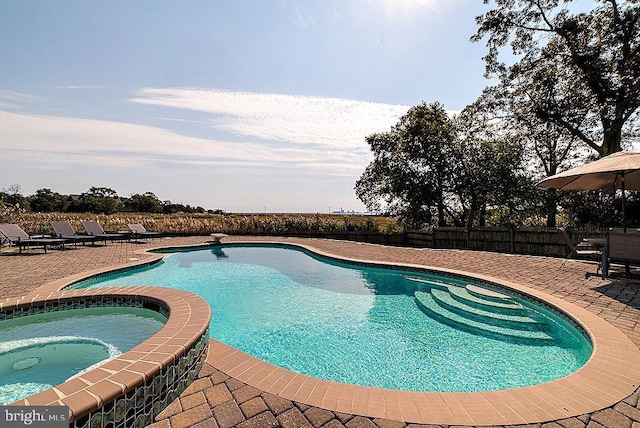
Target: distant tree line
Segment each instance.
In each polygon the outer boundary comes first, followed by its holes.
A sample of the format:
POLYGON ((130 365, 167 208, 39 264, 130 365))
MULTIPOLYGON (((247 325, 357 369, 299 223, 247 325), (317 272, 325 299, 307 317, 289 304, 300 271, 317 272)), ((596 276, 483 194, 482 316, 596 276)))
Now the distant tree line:
MULTIPOLYGON (((477 18, 478 30, 471 41, 486 40, 487 49, 485 76, 494 79, 495 85, 486 88, 478 99, 451 118, 440 103, 424 103, 410 109, 390 131, 367 136, 366 140, 375 157, 355 185, 356 196, 371 210, 381 210, 399 217, 405 225, 416 228, 429 226, 540 225, 555 227, 558 220, 565 225, 619 226, 621 222, 620 203, 615 191, 585 192, 563 192, 535 187, 538 181, 574 166, 627 148, 640 140, 640 4, 636 1, 596 0, 591 11, 575 13, 570 8, 572 0, 485 0, 486 4, 495 3, 494 8, 477 18), (498 58, 508 53, 512 51, 506 63, 498 58)), ((626 217, 635 225, 640 225, 640 203, 637 192, 630 192, 626 217)))
POLYGON ((33 195, 26 196, 22 195, 21 187, 15 184, 0 190, 0 208, 7 206, 29 212, 75 212, 82 213, 111 214, 119 212, 154 213, 162 214, 187 213, 223 213, 223 210, 208 210, 200 206, 193 207, 187 204, 174 203, 168 200, 162 201, 152 192, 146 192, 142 194, 133 194, 128 197, 121 197, 112 189, 105 187, 92 187, 86 192, 76 195, 64 195, 47 188, 38 189, 33 195))

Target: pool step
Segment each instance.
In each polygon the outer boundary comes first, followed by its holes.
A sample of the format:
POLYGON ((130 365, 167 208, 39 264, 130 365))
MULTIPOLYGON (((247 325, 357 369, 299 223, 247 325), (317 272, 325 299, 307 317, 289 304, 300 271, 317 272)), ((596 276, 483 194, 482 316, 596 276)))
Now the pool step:
POLYGON ((429 279, 411 276, 405 276, 404 278, 409 281, 418 283, 423 284, 429 288, 433 288, 434 287, 445 290, 448 290, 451 285, 445 282, 429 279))
POLYGON ((418 307, 429 316, 455 328, 481 335, 501 340, 538 345, 545 345, 554 343, 555 339, 544 331, 536 329, 532 330, 527 330, 515 329, 504 325, 506 324, 498 325, 484 322, 479 318, 475 318, 471 316, 463 316, 444 307, 434 298, 433 290, 429 291, 416 291, 414 295, 418 307))
POLYGON ((450 326, 499 339, 520 342, 547 344, 555 340, 547 333, 551 327, 542 319, 538 317, 529 309, 517 301, 514 297, 492 290, 471 284, 463 286, 426 278, 407 276, 406 279, 420 284, 419 291, 415 291, 416 302, 420 309, 428 315, 450 326))
POLYGON ((451 287, 450 292, 434 288, 430 290, 433 300, 440 306, 465 318, 488 324, 508 327, 521 330, 546 330, 548 326, 529 316, 528 311, 521 306, 518 312, 512 311, 508 313, 503 312, 503 308, 479 304, 475 305, 469 305, 455 298, 453 294, 454 287, 451 287))
POLYGON ((491 290, 474 285, 469 284, 464 287, 470 294, 482 299, 501 303, 512 302, 513 298, 510 296, 491 290))
POLYGON ((482 297, 482 294, 475 291, 481 287, 470 285, 463 287, 458 287, 452 286, 447 289, 451 297, 462 304, 474 307, 479 309, 506 314, 517 315, 524 315, 526 308, 511 297, 504 295, 500 300, 482 297))

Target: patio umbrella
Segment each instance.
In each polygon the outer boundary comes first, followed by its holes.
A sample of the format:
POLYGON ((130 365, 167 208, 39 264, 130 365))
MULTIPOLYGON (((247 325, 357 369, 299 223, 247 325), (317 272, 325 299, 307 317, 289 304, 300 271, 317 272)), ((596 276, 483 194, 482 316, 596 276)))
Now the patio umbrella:
POLYGON ((640 190, 640 152, 617 152, 585 165, 571 169, 547 178, 538 183, 538 186, 566 190, 585 190, 622 189, 622 205, 623 227, 625 227, 625 190, 640 190))

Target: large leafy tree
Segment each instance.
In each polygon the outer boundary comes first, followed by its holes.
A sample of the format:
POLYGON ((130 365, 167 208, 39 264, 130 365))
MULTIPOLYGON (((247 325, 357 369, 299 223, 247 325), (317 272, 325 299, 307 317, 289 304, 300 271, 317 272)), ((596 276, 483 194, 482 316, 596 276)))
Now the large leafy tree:
POLYGON ((157 213, 163 213, 163 204, 157 197, 153 192, 147 192, 143 194, 135 194, 131 196, 124 201, 124 205, 126 209, 136 212, 157 213))
MULTIPOLYGON (((535 106, 527 96, 514 96, 514 89, 499 84, 485 89, 480 97, 473 104, 477 110, 489 117, 493 118, 494 123, 499 124, 503 132, 510 135, 522 143, 526 148, 526 155, 530 158, 532 167, 535 172, 533 178, 540 179, 554 175, 572 164, 577 158, 585 156, 589 150, 576 143, 577 138, 566 129, 552 122, 542 120, 535 114, 535 106)), ((539 207, 546 218, 547 227, 555 227, 558 210, 558 193, 556 189, 542 189, 538 192, 544 197, 544 206, 539 207)))
MULTIPOLYGON (((535 153, 534 164, 544 173, 536 175, 538 179, 554 175, 572 163, 577 158, 581 155, 575 144, 576 138, 564 129, 551 122, 541 123, 532 118, 529 122, 523 120, 516 122, 518 135, 535 153)), ((544 195, 545 202, 543 211, 546 216, 546 226, 551 228, 556 227, 556 219, 558 212, 559 195, 556 188, 539 189, 544 195)))
POLYGON ((527 169, 526 145, 519 139, 504 130, 504 122, 497 120, 474 103, 463 110, 455 119, 458 138, 453 148, 450 162, 453 175, 451 191, 455 196, 457 204, 451 204, 452 208, 451 213, 456 223, 471 227, 475 225, 484 226, 490 214, 493 218, 492 223, 505 224, 512 224, 517 221, 522 222, 530 215, 531 207, 535 205, 532 196, 533 183, 527 169))
POLYGON ((371 210, 384 210, 399 217, 410 227, 417 227, 433 223, 435 217, 439 225, 445 225, 445 201, 444 190, 450 175, 448 158, 455 135, 454 127, 443 106, 438 103, 429 104, 424 102, 419 105, 411 108, 389 132, 375 134, 368 136, 366 140, 374 155, 374 159, 367 167, 355 186, 356 195, 371 210))
POLYGON ((74 201, 69 208, 69 211, 80 212, 88 212, 110 214, 117 212, 122 204, 118 194, 112 189, 104 187, 91 187, 87 192, 83 193, 78 201, 74 201))
MULTIPOLYGON (((525 100, 532 106, 531 111, 541 120, 555 124, 603 156, 621 150, 623 134, 638 117, 636 113, 640 105, 640 7, 637 0, 595 0, 596 6, 587 13, 573 12, 577 7, 572 0, 493 0, 496 7, 477 18, 479 28, 471 40, 478 41, 486 38, 488 53, 485 57, 487 76, 499 78, 504 86, 512 89, 511 95, 525 100), (498 59, 504 53, 503 47, 510 44, 514 57, 509 57, 510 65, 498 59)), ((483 0, 487 5, 491 0, 483 0)))
POLYGON ((22 187, 17 184, 13 184, 9 186, 0 190, 0 201, 2 201, 4 205, 9 205, 15 208, 24 210, 29 211, 30 207, 28 198, 22 195, 22 187))
POLYGON ((50 212, 61 211, 64 203, 64 198, 62 195, 47 188, 37 189, 36 193, 28 197, 30 205, 31 211, 36 212, 50 212))

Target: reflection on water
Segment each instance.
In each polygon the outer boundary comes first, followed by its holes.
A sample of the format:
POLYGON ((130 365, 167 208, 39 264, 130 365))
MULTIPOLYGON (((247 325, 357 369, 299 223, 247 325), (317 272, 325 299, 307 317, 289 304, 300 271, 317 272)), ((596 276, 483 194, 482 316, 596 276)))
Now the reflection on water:
POLYGON ((218 259, 228 258, 229 257, 224 251, 222 247, 217 246, 212 248, 211 253, 218 259))

